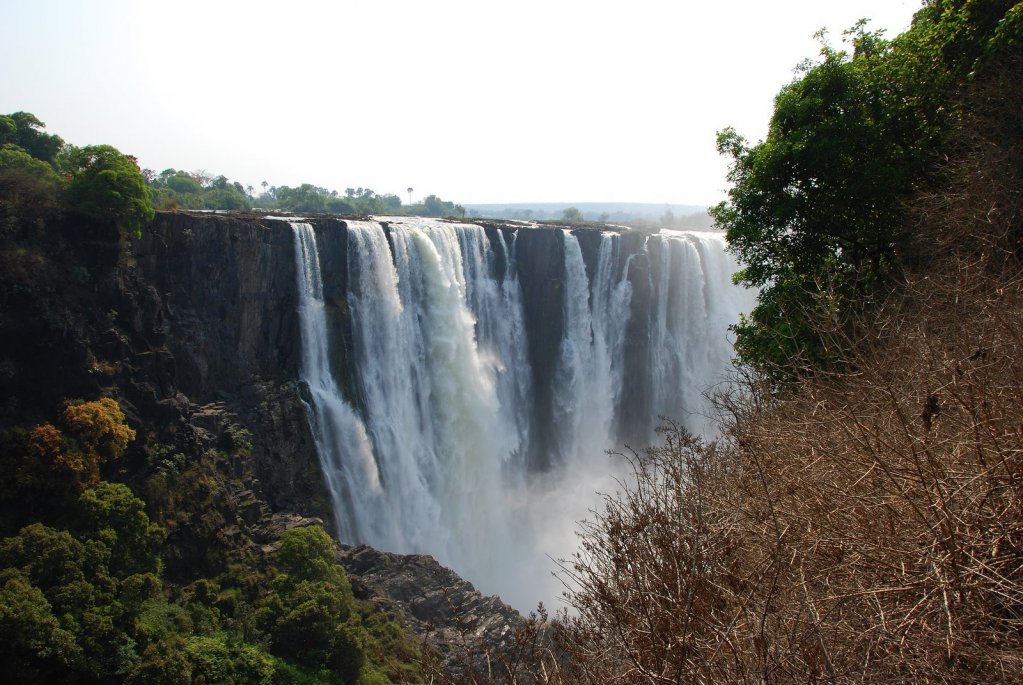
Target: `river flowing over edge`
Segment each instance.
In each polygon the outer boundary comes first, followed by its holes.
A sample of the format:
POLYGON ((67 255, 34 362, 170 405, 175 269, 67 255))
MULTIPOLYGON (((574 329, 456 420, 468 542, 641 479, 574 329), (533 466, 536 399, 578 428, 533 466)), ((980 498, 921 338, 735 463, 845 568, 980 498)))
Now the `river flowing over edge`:
POLYGON ((703 392, 726 377, 731 352, 726 328, 753 305, 753 293, 730 283, 736 264, 725 251, 723 235, 707 232, 669 232, 625 240, 620 232, 602 231, 588 264, 576 231, 558 231, 560 277, 546 297, 560 298, 563 321, 551 378, 537 377, 529 358, 529 336, 539 334, 526 323, 516 241, 526 228, 488 234, 482 226, 413 219, 397 221, 350 221, 337 239, 348 240, 348 311, 351 318, 356 375, 347 397, 338 381, 340 370, 331 355, 316 234, 310 224, 293 220, 302 342, 301 378, 310 390, 309 416, 341 539, 402 553, 429 553, 476 584, 522 610, 553 602, 561 590, 552 559, 570 556, 576 547, 575 524, 599 503, 596 493, 615 489, 616 462, 604 452, 626 443, 638 447, 654 443, 658 415, 675 418, 698 434, 712 431, 703 392), (542 431, 534 399, 546 392, 552 430, 542 431))

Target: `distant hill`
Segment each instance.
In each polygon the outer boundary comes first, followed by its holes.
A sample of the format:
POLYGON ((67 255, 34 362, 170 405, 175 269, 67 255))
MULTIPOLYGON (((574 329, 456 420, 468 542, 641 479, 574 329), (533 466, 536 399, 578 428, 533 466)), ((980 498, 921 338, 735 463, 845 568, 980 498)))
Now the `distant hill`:
POLYGON ((468 216, 485 218, 524 219, 548 220, 562 218, 563 210, 573 206, 582 212, 584 219, 591 221, 626 222, 646 221, 657 222, 669 212, 674 217, 681 217, 695 214, 703 214, 707 211, 704 206, 661 203, 594 202, 570 203, 566 202, 560 203, 539 202, 530 203, 464 204, 468 216))

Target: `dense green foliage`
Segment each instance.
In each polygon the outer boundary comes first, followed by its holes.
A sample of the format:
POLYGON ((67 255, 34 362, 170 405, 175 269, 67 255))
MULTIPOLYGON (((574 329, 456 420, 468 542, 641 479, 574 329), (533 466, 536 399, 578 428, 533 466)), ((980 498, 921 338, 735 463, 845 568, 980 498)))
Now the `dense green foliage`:
POLYGON ((213 502, 225 498, 223 469, 237 469, 252 447, 246 431, 229 425, 221 442, 230 453, 212 449, 191 462, 165 445, 150 445, 140 487, 147 503, 124 484, 101 479, 137 438, 114 399, 64 402, 54 422, 8 429, 0 437, 0 459, 8 477, 0 494, 0 578, 0 676, 5 682, 252 683, 385 683, 418 679, 419 652, 399 627, 368 604, 355 600, 345 571, 335 558, 336 544, 320 526, 287 530, 269 555, 224 544, 224 521, 213 502), (207 563, 183 564, 179 554, 200 545, 207 563))
POLYGON ((113 225, 126 234, 139 235, 142 225, 154 217, 150 193, 135 158, 124 154, 108 144, 78 148, 65 143, 61 138, 43 131, 44 124, 28 112, 17 112, 0 117, 0 226, 8 232, 66 211, 93 221, 113 225))
POLYGON ((74 212, 93 219, 112 221, 128 233, 138 236, 141 232, 141 225, 154 217, 155 213, 151 204, 149 191, 135 159, 124 155, 110 145, 98 145, 68 150, 60 162, 69 180, 66 191, 66 203, 68 208, 74 212))
POLYGON ((52 214, 59 208, 63 183, 53 167, 53 159, 57 153, 51 149, 63 145, 59 138, 41 133, 42 124, 31 115, 20 112, 9 116, 0 116, 0 227, 6 230, 13 229, 20 218, 35 220, 52 214), (44 158, 33 155, 30 149, 34 150, 44 158))
POLYGON ((0 115, 0 146, 12 145, 24 151, 33 158, 37 159, 51 165, 56 163, 58 154, 65 146, 64 142, 60 137, 43 132, 45 125, 31 113, 23 112, 17 112, 9 115, 0 115))
POLYGON ((936 0, 919 12, 910 30, 891 41, 865 31, 862 23, 845 34, 853 53, 823 47, 819 61, 804 65, 798 78, 779 92, 766 139, 751 146, 731 128, 719 133, 718 150, 731 157, 729 200, 711 209, 717 225, 727 231, 729 244, 743 265, 736 280, 762 289, 758 307, 735 327, 738 359, 772 376, 833 366, 842 358, 842 351, 826 344, 818 329, 825 320, 840 328, 849 315, 883 297, 917 248, 905 230, 905 204, 918 189, 938 182, 931 172, 959 118, 953 95, 999 54, 1019 41, 1020 9, 1008 0, 936 0))

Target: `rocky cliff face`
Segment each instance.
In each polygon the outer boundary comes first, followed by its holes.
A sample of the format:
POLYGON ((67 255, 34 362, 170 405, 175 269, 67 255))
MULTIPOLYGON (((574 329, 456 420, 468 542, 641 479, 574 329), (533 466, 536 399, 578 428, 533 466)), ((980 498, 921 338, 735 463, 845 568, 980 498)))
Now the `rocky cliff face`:
POLYGON ((300 354, 297 314, 296 273, 292 232, 287 223, 258 217, 161 213, 133 246, 136 270, 142 280, 151 284, 162 301, 167 347, 175 360, 177 388, 196 403, 220 402, 239 414, 245 427, 253 433, 253 464, 264 494, 272 508, 332 519, 302 401, 298 373, 300 354))
POLYGON ((348 571, 356 597, 372 601, 389 614, 397 616, 416 634, 421 636, 441 656, 443 672, 456 681, 468 671, 486 674, 488 658, 495 662, 513 648, 515 632, 524 625, 524 617, 495 596, 484 596, 471 584, 437 562, 430 555, 401 555, 382 552, 364 545, 342 549, 339 559, 348 571))
POLYGON ((297 376, 300 351, 297 332, 294 248, 292 235, 286 223, 215 215, 202 216, 161 213, 134 246, 137 270, 161 295, 168 318, 171 349, 178 361, 177 378, 181 389, 191 397, 232 397, 256 379, 289 379, 297 376))

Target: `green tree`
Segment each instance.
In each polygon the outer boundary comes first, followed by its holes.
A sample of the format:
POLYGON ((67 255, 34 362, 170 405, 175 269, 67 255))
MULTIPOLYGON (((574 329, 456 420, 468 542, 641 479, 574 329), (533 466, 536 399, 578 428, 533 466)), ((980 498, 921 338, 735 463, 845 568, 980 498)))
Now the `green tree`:
POLYGON ((583 222, 583 214, 577 207, 569 207, 562 211, 562 219, 567 222, 572 223, 583 222))
POLYGON ((337 547, 335 542, 323 528, 317 525, 287 530, 281 537, 281 544, 276 557, 278 569, 289 577, 292 582, 309 580, 327 582, 343 594, 351 596, 351 588, 344 570, 336 560, 337 547))
POLYGON ((45 124, 32 114, 27 112, 16 112, 8 115, 0 116, 0 146, 7 145, 14 145, 23 150, 34 158, 52 165, 56 161, 58 153, 64 146, 64 142, 59 136, 48 134, 43 131, 45 124))
POLYGON ((356 208, 351 202, 346 199, 340 198, 331 198, 325 201, 325 207, 326 211, 337 214, 345 214, 350 215, 356 213, 356 208))
POLYGON ((179 172, 167 178, 165 182, 166 187, 177 193, 182 193, 201 194, 203 190, 202 186, 198 182, 185 172, 179 172))
POLYGON ((270 632, 273 653, 281 657, 314 668, 326 668, 340 677, 340 683, 354 683, 366 661, 365 634, 355 610, 351 587, 344 570, 335 559, 336 544, 321 527, 312 526, 289 530, 283 534, 276 561, 281 572, 273 581, 274 591, 268 599, 266 607, 272 617, 270 632))
POLYGON ((249 209, 251 206, 246 196, 236 188, 232 186, 226 186, 222 188, 215 187, 203 193, 203 202, 206 209, 227 210, 242 210, 249 209))
POLYGON ((188 654, 185 642, 178 636, 168 639, 159 641, 146 647, 139 662, 132 670, 125 681, 130 685, 192 685, 193 666, 188 654))
POLYGON ((17 535, 0 541, 0 565, 10 568, 18 568, 37 587, 47 594, 49 600, 60 614, 69 613, 79 616, 87 608, 94 605, 97 600, 99 590, 91 586, 96 579, 102 580, 101 585, 106 585, 109 578, 105 571, 109 551, 99 546, 88 546, 66 531, 53 529, 40 523, 34 523, 24 527, 17 535))
POLYGON ((422 200, 423 214, 430 217, 439 217, 453 215, 455 211, 455 206, 453 202, 449 201, 445 201, 432 193, 422 200))
POLYGON ((972 75, 997 46, 1008 42, 998 34, 1013 22, 1003 20, 1015 3, 1004 0, 934 0, 917 15, 911 30, 891 42, 865 30, 863 21, 845 34, 853 49, 852 53, 823 48, 818 62, 805 65, 800 76, 778 94, 766 139, 752 146, 732 128, 718 135, 718 151, 732 158, 728 178, 733 184, 726 201, 710 210, 717 226, 726 230, 729 246, 743 264, 735 280, 762 290, 757 308, 734 328, 739 359, 779 380, 797 369, 811 370, 839 362, 844 352, 828 345, 821 327, 846 326, 854 314, 886 292, 914 251, 906 231, 905 202, 923 180, 954 122, 956 87, 972 75))
POLYGON ((158 572, 160 567, 160 550, 167 532, 156 523, 151 522, 145 511, 145 503, 137 497, 124 484, 103 482, 96 487, 83 493, 79 500, 77 526, 82 533, 91 538, 101 540, 111 551, 109 567, 112 574, 122 578, 132 574, 158 572))
POLYGON ((137 236, 141 234, 141 225, 154 217, 150 191, 134 158, 123 154, 110 145, 98 145, 70 150, 63 161, 64 168, 70 177, 66 193, 67 205, 74 212, 93 219, 113 222, 124 231, 137 236))
POLYGON ((326 200, 329 194, 326 190, 307 183, 295 188, 284 186, 277 187, 274 194, 277 208, 299 212, 325 212, 326 200))
POLYGON ((386 194, 381 196, 377 196, 384 210, 390 212, 395 212, 400 211, 402 204, 400 197, 394 194, 386 194))
POLYGON ((73 634, 62 628, 44 594, 19 571, 9 569, 0 572, 0 677, 7 683, 55 682, 78 662, 82 655, 73 634))
MULTIPOLYGON (((62 182, 50 164, 33 156, 19 146, 12 144, 2 144, 0 148, 0 219, 5 217, 40 218, 53 214, 58 209, 62 188, 62 182)), ((4 121, 8 117, 0 117, 0 129, 4 121)))

